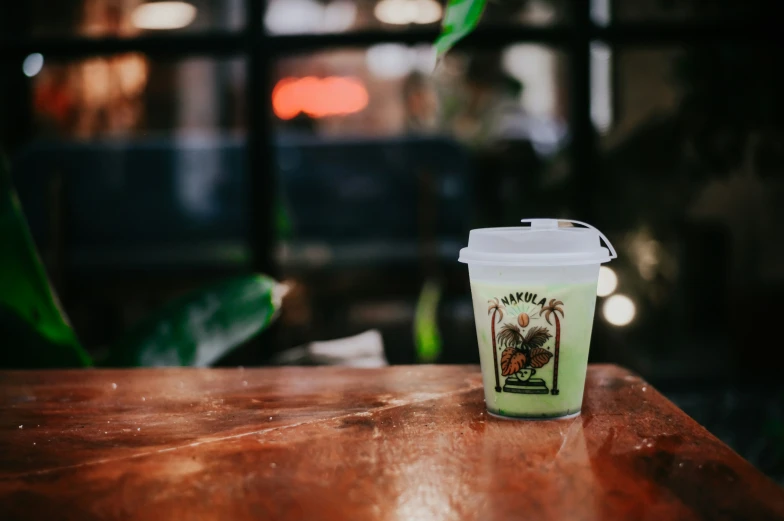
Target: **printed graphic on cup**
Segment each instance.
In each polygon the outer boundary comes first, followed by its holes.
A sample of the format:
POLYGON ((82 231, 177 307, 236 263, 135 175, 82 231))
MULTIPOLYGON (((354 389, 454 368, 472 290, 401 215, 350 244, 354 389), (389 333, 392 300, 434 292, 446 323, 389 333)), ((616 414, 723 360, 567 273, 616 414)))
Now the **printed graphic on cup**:
POLYGON ((491 413, 518 418, 555 418, 575 415, 581 410, 595 307, 599 265, 615 256, 615 252, 601 247, 601 233, 591 227, 562 230, 557 220, 534 220, 531 227, 503 228, 472 230, 468 247, 461 251, 461 261, 468 262, 479 352, 487 407, 491 413))
POLYGON ((488 302, 488 312, 491 316, 491 337, 493 345, 496 392, 508 392, 524 394, 558 394, 558 364, 560 352, 560 322, 558 315, 563 316, 563 302, 554 299, 546 306, 546 298, 542 298, 538 304, 540 317, 544 313, 549 326, 551 314, 555 320, 555 336, 548 327, 532 325, 529 307, 524 303, 535 302, 539 295, 528 292, 517 292, 501 298, 496 297, 488 302), (552 371, 551 392, 543 378, 532 378, 537 370, 550 363, 552 357, 555 357, 552 371), (552 337, 555 338, 553 350, 544 347, 552 337), (499 374, 505 378, 503 387, 501 387, 499 374), (502 350, 499 361, 497 361, 498 350, 502 350), (496 333, 496 324, 501 326, 496 333), (504 321, 504 310, 508 320, 504 321))
POLYGON ((578 412, 581 408, 595 305, 595 283, 566 284, 550 286, 531 286, 528 291, 507 288, 475 282, 472 286, 477 333, 488 409, 494 413, 508 416, 553 417, 567 416, 578 412))

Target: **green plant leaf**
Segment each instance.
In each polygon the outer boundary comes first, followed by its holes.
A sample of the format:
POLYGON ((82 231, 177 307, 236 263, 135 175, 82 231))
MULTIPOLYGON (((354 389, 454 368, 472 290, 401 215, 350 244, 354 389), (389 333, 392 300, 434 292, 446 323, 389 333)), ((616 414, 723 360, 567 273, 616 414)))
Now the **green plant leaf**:
POLYGON ((443 20, 441 33, 435 43, 437 58, 441 58, 460 40, 472 32, 477 25, 485 8, 486 0, 449 0, 448 4, 446 8, 443 20))
POLYGON ((441 337, 437 322, 437 314, 441 291, 438 283, 432 280, 427 280, 423 287, 415 311, 414 331, 417 360, 421 363, 430 363, 436 361, 441 352, 441 337))
POLYGON ((200 290, 173 301, 148 317, 130 331, 111 351, 105 364, 109 366, 207 366, 269 326, 276 317, 280 306, 284 287, 273 279, 263 275, 250 275, 230 279, 200 290))
POLYGON ((3 308, 0 334, 3 338, 4 350, 28 350, 29 352, 17 354, 6 352, 2 356, 8 368, 25 359, 26 367, 52 367, 55 360, 62 367, 78 367, 91 365, 90 357, 82 347, 61 308, 38 255, 3 157, 0 155, 0 303, 3 308), (23 339, 29 340, 34 337, 41 337, 32 345, 26 345, 23 339), (18 339, 13 335, 21 335, 18 339))
POLYGON ((56 343, 41 335, 32 324, 22 317, 13 309, 0 303, 0 350, 0 368, 7 369, 73 368, 86 366, 90 361, 81 350, 72 349, 70 345, 56 343))

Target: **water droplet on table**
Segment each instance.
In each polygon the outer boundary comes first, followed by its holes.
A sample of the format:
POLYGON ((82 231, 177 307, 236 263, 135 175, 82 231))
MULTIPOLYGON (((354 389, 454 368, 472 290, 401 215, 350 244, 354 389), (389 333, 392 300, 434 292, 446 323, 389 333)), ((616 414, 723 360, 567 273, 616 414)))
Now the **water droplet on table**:
POLYGON ((114 388, 115 390, 117 389, 117 385, 116 383, 112 383, 111 385, 113 390, 114 388))

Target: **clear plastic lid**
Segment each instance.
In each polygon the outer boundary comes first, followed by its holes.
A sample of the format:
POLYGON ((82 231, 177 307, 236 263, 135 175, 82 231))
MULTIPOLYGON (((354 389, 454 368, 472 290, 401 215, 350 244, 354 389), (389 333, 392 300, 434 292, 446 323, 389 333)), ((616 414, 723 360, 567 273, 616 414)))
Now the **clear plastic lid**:
POLYGON ((554 266, 596 264, 605 263, 617 257, 615 249, 602 233, 591 225, 579 221, 560 219, 525 219, 520 221, 530 226, 476 229, 470 232, 468 246, 460 251, 459 262, 476 264, 527 266, 554 266), (607 247, 602 247, 602 239, 607 247), (572 225, 579 225, 585 227, 576 227, 572 225))

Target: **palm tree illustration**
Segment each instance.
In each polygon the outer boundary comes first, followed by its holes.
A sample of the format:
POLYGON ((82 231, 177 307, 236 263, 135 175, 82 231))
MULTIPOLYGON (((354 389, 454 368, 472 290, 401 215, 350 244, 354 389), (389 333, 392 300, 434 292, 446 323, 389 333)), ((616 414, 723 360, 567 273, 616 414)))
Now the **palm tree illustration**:
POLYGON ((560 349, 560 331, 561 327, 558 313, 560 313, 563 318, 564 314, 563 307, 563 302, 551 299, 548 306, 543 307, 539 314, 541 316, 543 313, 547 322, 551 324, 550 319, 551 315, 554 316, 556 329, 555 342, 554 374, 553 379, 553 387, 551 394, 556 395, 560 394, 557 386, 558 380, 559 355, 560 349))
POLYGON ((496 323, 500 323, 503 317, 504 306, 500 303, 498 298, 488 301, 490 305, 488 309, 488 314, 492 313, 491 322, 491 332, 493 352, 495 375, 495 384, 496 382, 495 391, 500 393, 501 391, 498 368, 498 358, 496 342, 495 327, 496 323))

